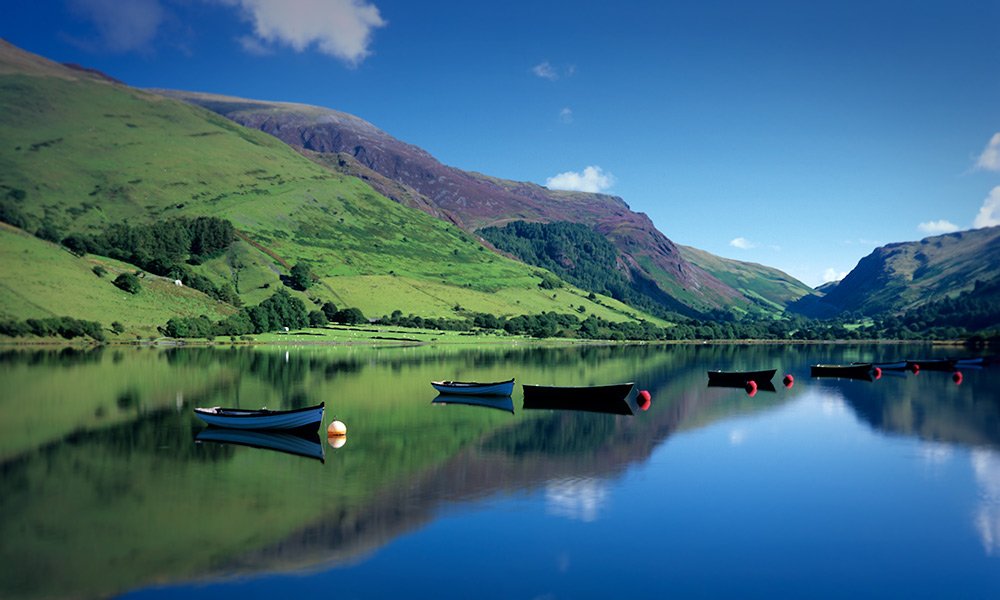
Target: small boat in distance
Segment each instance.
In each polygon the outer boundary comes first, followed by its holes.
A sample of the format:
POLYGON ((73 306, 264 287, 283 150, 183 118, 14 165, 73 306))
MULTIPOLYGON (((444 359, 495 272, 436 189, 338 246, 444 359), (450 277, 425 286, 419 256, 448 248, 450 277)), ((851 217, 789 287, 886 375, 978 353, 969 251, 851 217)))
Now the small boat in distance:
POLYGON ((513 398, 509 395, 505 396, 484 396, 453 394, 441 394, 431 402, 435 405, 462 405, 489 408, 495 409, 514 414, 513 398))
POLYGON ((810 368, 810 373, 812 377, 847 378, 872 381, 871 373, 874 367, 871 363, 854 363, 852 364, 826 364, 812 365, 810 368))
POLYGON ((957 362, 953 359, 907 359, 907 368, 911 370, 947 371, 954 371, 957 362))
POLYGON ((264 408, 257 410, 215 407, 193 409, 196 415, 211 426, 233 429, 254 430, 285 430, 304 429, 310 427, 317 427, 323 418, 324 410, 324 402, 314 406, 288 410, 271 410, 264 408))
POLYGON ((324 449, 316 432, 306 433, 276 431, 270 430, 256 430, 210 427, 199 432, 195 439, 196 444, 211 443, 237 445, 268 450, 315 459, 325 463, 324 449))
POLYGON ((448 381, 432 381, 431 384, 440 394, 455 394, 469 396, 511 396, 514 386, 514 378, 506 381, 486 383, 474 382, 448 381))
POLYGON ((727 384, 737 385, 741 387, 750 381, 754 381, 759 385, 765 382, 770 382, 776 373, 776 369, 769 370, 747 371, 730 371, 712 370, 708 371, 708 378, 710 383, 727 384))
POLYGON ((634 415, 638 392, 634 383, 593 386, 564 386, 524 385, 524 409, 546 409, 582 411, 624 415, 634 415))
POLYGON ((907 361, 901 360, 902 361, 868 363, 856 362, 851 364, 870 364, 873 368, 877 367, 884 371, 904 371, 908 369, 907 361))

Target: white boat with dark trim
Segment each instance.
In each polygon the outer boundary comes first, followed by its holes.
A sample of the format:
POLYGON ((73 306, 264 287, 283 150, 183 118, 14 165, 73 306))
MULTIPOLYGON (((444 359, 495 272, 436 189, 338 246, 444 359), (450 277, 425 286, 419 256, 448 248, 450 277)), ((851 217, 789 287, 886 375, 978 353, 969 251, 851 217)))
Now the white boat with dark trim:
POLYGON ((290 410, 271 410, 264 408, 256 410, 217 407, 207 408, 194 408, 195 414, 209 425, 234 429, 251 429, 258 430, 269 429, 290 430, 316 426, 322 421, 324 412, 324 402, 318 405, 290 410))
POLYGON ((485 383, 477 382, 443 381, 432 381, 431 384, 440 394, 455 394, 467 396, 511 396, 514 386, 514 379, 512 378, 506 381, 485 383))

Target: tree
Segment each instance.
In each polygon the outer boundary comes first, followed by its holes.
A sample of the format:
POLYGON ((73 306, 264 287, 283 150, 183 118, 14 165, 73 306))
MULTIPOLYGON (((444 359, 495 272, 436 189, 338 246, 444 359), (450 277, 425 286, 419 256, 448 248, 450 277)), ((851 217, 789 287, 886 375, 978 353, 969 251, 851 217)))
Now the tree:
POLYGON ((313 310, 315 311, 310 311, 308 316, 309 322, 310 327, 321 327, 325 326, 328 322, 327 316, 322 311, 318 310, 313 310))
POLYGON ((313 275, 308 265, 300 262, 291 267, 289 281, 292 288, 303 291, 309 288, 313 282, 313 275))
POLYGON ((354 307, 341 310, 336 313, 332 321, 336 323, 347 324, 359 324, 368 322, 367 319, 359 309, 354 307))
POLYGON ((134 274, 128 273, 121 273, 112 283, 119 288, 129 293, 134 294, 138 293, 140 291, 141 287, 139 280, 134 274))
POLYGON ((332 321, 334 316, 338 311, 336 305, 329 301, 324 303, 321 307, 321 309, 328 321, 332 321))
POLYGON ((121 322, 117 321, 113 321, 111 324, 112 331, 116 334, 120 334, 125 331, 125 327, 121 322))

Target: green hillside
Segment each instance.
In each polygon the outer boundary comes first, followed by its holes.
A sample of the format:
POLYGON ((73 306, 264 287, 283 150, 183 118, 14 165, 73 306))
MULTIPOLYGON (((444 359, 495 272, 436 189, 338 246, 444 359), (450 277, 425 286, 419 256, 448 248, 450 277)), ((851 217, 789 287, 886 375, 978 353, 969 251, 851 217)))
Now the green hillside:
MULTIPOLYGON (((272 136, 242 127, 207 110, 114 83, 49 62, 0 43, 0 199, 5 211, 18 214, 26 231, 46 230, 54 240, 71 233, 97 233, 113 222, 145 223, 182 217, 211 216, 230 220, 241 236, 226 253, 192 269, 218 283, 230 282, 246 304, 257 303, 282 285, 280 277, 295 263, 307 263, 319 281, 302 298, 360 307, 367 315, 378 316, 396 309, 426 316, 454 316, 455 307, 509 316, 546 310, 592 314, 619 322, 635 311, 605 298, 600 304, 586 300, 586 294, 572 288, 558 294, 539 288, 538 270, 492 253, 470 235, 449 224, 385 198, 360 179, 337 174, 305 158, 272 136)), ((1 315, 24 319, 37 313, 65 310, 72 316, 93 313, 99 321, 123 320, 112 313, 118 309, 95 297, 89 309, 47 298, 53 285, 68 299, 78 294, 76 279, 67 277, 54 284, 55 274, 32 266, 39 244, 21 240, 16 248, 8 231, 2 239, 4 254, 25 253, 22 268, 3 270, 1 315)), ((137 308, 124 317, 135 323, 161 324, 165 316, 199 311, 210 316, 226 312, 204 296, 197 308, 153 302, 157 309, 137 308)), ((92 267, 66 252, 64 268, 84 272, 92 267)))
POLYGON ((719 257, 708 252, 687 246, 679 245, 682 255, 686 260, 710 273, 749 298, 766 311, 782 311, 786 306, 803 298, 817 295, 816 291, 805 284, 777 269, 758 264, 719 257))

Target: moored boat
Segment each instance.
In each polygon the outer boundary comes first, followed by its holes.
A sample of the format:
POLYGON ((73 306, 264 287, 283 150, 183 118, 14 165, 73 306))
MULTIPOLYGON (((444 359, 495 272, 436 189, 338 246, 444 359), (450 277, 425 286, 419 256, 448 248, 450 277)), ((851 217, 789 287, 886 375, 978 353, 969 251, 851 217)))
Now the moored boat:
POLYGON ((810 368, 810 373, 812 377, 822 377, 841 378, 858 379, 872 381, 871 375, 873 368, 872 363, 854 363, 852 364, 824 364, 812 365, 810 368))
POLYGON ((212 443, 238 445, 275 451, 319 460, 325 463, 324 449, 317 434, 313 432, 307 434, 303 433, 263 430, 233 429, 217 427, 210 427, 199 432, 195 439, 196 443, 212 443))
POLYGON ((953 359, 907 359, 907 368, 911 370, 946 371, 953 371, 957 362, 953 359))
POLYGON ((638 392, 634 383, 623 383, 610 385, 588 386, 564 386, 524 385, 524 409, 547 409, 585 411, 624 415, 633 415, 638 392))
POLYGON ((863 363, 859 362, 851 364, 870 364, 873 368, 877 367, 883 371, 903 371, 908 368, 907 361, 903 360, 899 361, 887 362, 863 363))
POLYGON ((323 419, 325 402, 314 406, 288 410, 271 410, 264 408, 256 410, 218 407, 194 409, 195 414, 209 425, 224 428, 250 430, 283 430, 304 429, 308 427, 316 427, 323 419))
POLYGON ((445 381, 432 381, 431 384, 440 394, 454 394, 468 396, 509 396, 512 394, 515 380, 512 378, 506 381, 485 383, 477 382, 445 381))
POLYGON ((776 373, 776 369, 768 370, 746 371, 731 371, 711 370, 707 372, 710 383, 725 384, 732 384, 742 386, 750 381, 754 381, 759 385, 765 382, 770 382, 776 373))
MULTIPOLYGON (((710 380, 708 382, 708 387, 717 388, 731 388, 743 390, 747 390, 748 382, 724 381, 710 380)), ((759 383, 756 383, 756 390, 764 392, 775 392, 776 388, 773 382, 769 380, 765 380, 759 383)))

